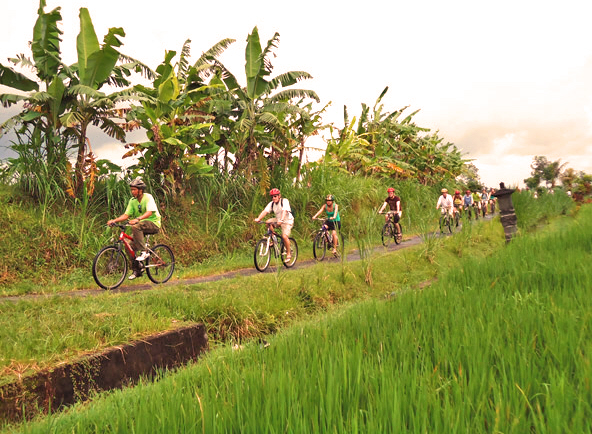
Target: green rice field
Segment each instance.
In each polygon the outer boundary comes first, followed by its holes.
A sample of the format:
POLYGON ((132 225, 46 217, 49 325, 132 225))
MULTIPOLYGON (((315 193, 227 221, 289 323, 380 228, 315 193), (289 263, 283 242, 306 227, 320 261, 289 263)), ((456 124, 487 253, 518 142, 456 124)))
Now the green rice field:
POLYGON ((400 291, 385 299, 373 298, 292 326, 269 338, 269 348, 258 342, 218 349, 186 368, 173 373, 163 373, 161 380, 102 395, 90 403, 76 405, 68 411, 17 427, 25 433, 104 432, 129 433, 209 433, 400 432, 434 433, 457 432, 518 433, 584 433, 592 431, 591 355, 592 351, 592 272, 592 207, 583 207, 575 219, 564 218, 540 233, 520 237, 488 257, 465 256, 459 266, 447 270, 430 286, 420 290, 400 291))

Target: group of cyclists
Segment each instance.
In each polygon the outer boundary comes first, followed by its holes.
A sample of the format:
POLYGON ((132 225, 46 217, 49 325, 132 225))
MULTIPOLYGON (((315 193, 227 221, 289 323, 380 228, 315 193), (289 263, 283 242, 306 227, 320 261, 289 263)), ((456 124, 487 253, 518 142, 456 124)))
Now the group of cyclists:
MULTIPOLYGON (((107 222, 109 227, 127 220, 132 229, 133 247, 136 256, 132 259, 132 273, 129 277, 130 281, 141 276, 142 272, 139 263, 149 258, 150 254, 146 247, 144 234, 158 234, 161 224, 161 218, 153 196, 145 192, 146 185, 141 179, 135 179, 130 184, 132 197, 128 202, 125 212, 118 217, 107 222)), ((280 226, 282 239, 286 247, 287 255, 286 259, 290 261, 290 242, 289 237, 294 224, 294 216, 288 199, 283 198, 278 188, 272 188, 269 193, 271 200, 254 221, 259 223, 268 214, 273 213, 275 217, 267 219, 265 223, 270 230, 280 226)), ((457 189, 453 196, 449 195, 447 188, 442 188, 436 207, 444 213, 449 212, 453 217, 455 211, 461 212, 472 207, 481 211, 487 207, 488 203, 495 200, 493 187, 489 193, 485 188, 481 193, 468 191, 463 197, 457 189)), ((316 219, 323 211, 326 217, 323 224, 331 231, 333 242, 333 251, 335 255, 338 244, 338 232, 341 228, 341 220, 338 206, 333 195, 329 194, 325 197, 325 202, 312 218, 316 219)), ((402 214, 401 198, 395 194, 395 189, 391 187, 387 189, 387 196, 378 212, 381 215, 388 206, 385 216, 385 223, 390 220, 394 223, 396 232, 401 233, 400 222, 402 214)))
MULTIPOLYGON (((463 196, 459 190, 455 190, 454 195, 449 195, 447 188, 442 188, 440 196, 436 205, 436 209, 439 209, 443 214, 448 212, 452 218, 457 212, 459 216, 473 212, 477 218, 479 214, 485 216, 488 212, 488 206, 491 214, 495 208, 495 189, 491 188, 489 192, 484 187, 481 192, 467 190, 463 196)), ((457 224, 458 227, 458 219, 457 224)))

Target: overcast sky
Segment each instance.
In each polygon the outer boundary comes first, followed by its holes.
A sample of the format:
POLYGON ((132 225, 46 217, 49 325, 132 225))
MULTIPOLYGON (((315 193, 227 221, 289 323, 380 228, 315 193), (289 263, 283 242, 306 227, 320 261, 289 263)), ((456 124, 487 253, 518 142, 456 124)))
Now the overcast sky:
MULTIPOLYGON (((409 106, 407 113, 421 109, 414 119, 417 125, 439 131, 440 136, 457 145, 467 158, 472 158, 485 184, 496 187, 501 180, 508 185, 522 185, 522 180, 530 175, 530 164, 534 155, 544 155, 553 160, 560 159, 574 169, 592 173, 592 27, 589 23, 592 6, 584 0, 501 0, 494 2, 467 0, 364 1, 302 0, 298 2, 229 0, 222 2, 103 0, 99 2, 72 0, 48 1, 45 12, 61 5, 63 37, 62 58, 68 65, 76 62, 75 40, 79 30, 79 7, 88 7, 100 42, 110 27, 123 27, 126 33, 121 51, 144 62, 154 69, 163 60, 165 49, 179 52, 186 38, 192 40, 193 60, 223 38, 237 39, 220 59, 240 79, 244 77, 244 52, 246 36, 258 25, 262 46, 278 31, 281 37, 273 75, 292 70, 305 70, 314 76, 313 80, 301 82, 300 87, 315 90, 324 105, 332 102, 324 121, 343 126, 343 106, 347 105, 350 117, 359 115, 362 102, 372 106, 385 86, 390 88, 383 102, 387 112, 409 106)), ((21 53, 31 56, 28 46, 37 15, 38 1, 26 0, 15 1, 1 0, 0 62, 7 65, 7 58, 21 53)), ((122 146, 105 136, 95 136, 91 145, 100 158, 118 159, 123 153, 122 146)), ((10 114, 6 109, 0 108, 0 122, 10 114)), ((6 138, 0 138, 0 146, 7 146, 6 138)))

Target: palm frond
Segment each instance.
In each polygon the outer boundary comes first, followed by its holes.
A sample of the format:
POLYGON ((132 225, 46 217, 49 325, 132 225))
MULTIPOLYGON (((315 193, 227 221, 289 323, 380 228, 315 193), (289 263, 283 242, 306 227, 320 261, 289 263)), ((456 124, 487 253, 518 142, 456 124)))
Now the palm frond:
POLYGON ((311 90, 295 89, 287 89, 274 94, 268 99, 273 102, 280 101, 285 101, 290 100, 296 98, 309 98, 315 100, 316 102, 320 102, 320 98, 318 96, 315 92, 311 90))
POLYGON ((288 71, 290 72, 283 73, 270 80, 269 83, 268 88, 272 90, 277 89, 280 85, 280 83, 282 87, 287 87, 293 85, 302 80, 314 78, 308 72, 302 71, 288 71))
POLYGON ((268 42, 265 48, 262 52, 260 58, 262 60, 264 68, 267 73, 271 74, 273 67, 271 61, 268 57, 270 54, 274 56, 273 49, 279 47, 279 35, 277 31, 272 38, 268 42))
POLYGON ((66 90, 66 95, 77 96, 83 95, 95 99, 105 98, 107 96, 104 93, 94 89, 91 87, 84 85, 79 84, 72 86, 66 90))
POLYGON ((149 80, 153 80, 156 76, 155 72, 150 68, 142 62, 136 59, 124 54, 120 53, 119 57, 119 61, 126 62, 125 66, 130 69, 132 69, 136 72, 141 74, 141 75, 149 80))
POLYGON ((187 73, 189 69, 189 63, 188 58, 190 57, 191 51, 190 47, 191 41, 189 38, 184 43, 182 47, 180 55, 178 64, 177 79, 183 83, 187 77, 187 73))
POLYGON ((226 38, 213 45, 210 49, 203 53, 195 63, 194 67, 199 70, 203 66, 215 59, 223 53, 230 45, 236 41, 235 39, 226 38))

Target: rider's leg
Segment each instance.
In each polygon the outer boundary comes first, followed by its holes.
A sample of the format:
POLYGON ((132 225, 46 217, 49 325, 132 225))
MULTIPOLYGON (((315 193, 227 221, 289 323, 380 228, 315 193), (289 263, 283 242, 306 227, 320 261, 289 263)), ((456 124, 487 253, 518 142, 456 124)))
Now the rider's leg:
POLYGON ((282 235, 281 236, 283 241, 286 248, 286 258, 287 260, 291 259, 291 244, 289 238, 291 231, 292 225, 284 223, 282 223, 281 226, 282 231, 282 235))
POLYGON ((138 252, 146 250, 144 234, 155 234, 159 232, 159 228, 152 221, 143 220, 133 225, 132 226, 132 247, 135 252, 138 252))

